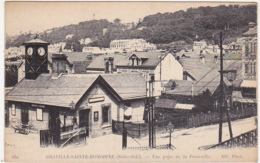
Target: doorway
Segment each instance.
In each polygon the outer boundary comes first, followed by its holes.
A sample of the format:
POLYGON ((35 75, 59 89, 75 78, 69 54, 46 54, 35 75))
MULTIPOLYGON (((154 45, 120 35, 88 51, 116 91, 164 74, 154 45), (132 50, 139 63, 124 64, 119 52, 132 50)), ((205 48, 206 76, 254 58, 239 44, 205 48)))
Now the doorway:
POLYGON ((21 111, 21 121, 23 125, 28 125, 29 119, 29 117, 28 108, 22 108, 21 111))
POLYGON ((56 122, 58 121, 56 120, 59 116, 59 109, 57 108, 50 108, 49 111, 49 129, 51 133, 54 133, 56 131, 56 127, 58 131, 59 129, 57 127, 56 122))
POLYGON ((79 127, 85 127, 86 131, 86 136, 89 136, 89 128, 90 114, 90 109, 83 109, 85 110, 80 110, 79 113, 79 127))

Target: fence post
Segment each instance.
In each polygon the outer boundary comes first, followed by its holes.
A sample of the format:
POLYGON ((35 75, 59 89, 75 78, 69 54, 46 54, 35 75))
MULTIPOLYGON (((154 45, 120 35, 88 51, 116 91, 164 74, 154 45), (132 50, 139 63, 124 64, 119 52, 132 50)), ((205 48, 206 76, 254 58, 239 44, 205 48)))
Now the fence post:
POLYGON ((115 133, 115 122, 112 118, 112 132, 115 133))
POLYGON ((141 128, 140 130, 141 127, 140 122, 138 126, 139 126, 139 139, 141 136, 141 128))
POLYGON ((126 130, 125 126, 123 121, 123 127, 122 140, 122 149, 126 149, 127 145, 127 128, 126 130))
POLYGON ((56 141, 55 144, 58 148, 60 145, 60 119, 58 118, 56 118, 56 126, 55 137, 56 141))

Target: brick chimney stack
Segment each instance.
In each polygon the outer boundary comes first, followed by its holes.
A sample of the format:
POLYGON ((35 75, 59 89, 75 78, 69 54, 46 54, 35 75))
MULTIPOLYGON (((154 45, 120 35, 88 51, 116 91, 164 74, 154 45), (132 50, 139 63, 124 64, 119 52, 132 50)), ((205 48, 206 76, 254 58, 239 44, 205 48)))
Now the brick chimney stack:
POLYGON ((52 75, 53 79, 58 78, 63 74, 66 74, 67 73, 66 69, 67 57, 65 54, 59 53, 61 54, 52 54, 52 75))
POLYGON ((105 70, 104 68, 106 74, 107 73, 113 73, 113 68, 114 62, 113 64, 114 60, 114 57, 106 57, 104 58, 105 70))

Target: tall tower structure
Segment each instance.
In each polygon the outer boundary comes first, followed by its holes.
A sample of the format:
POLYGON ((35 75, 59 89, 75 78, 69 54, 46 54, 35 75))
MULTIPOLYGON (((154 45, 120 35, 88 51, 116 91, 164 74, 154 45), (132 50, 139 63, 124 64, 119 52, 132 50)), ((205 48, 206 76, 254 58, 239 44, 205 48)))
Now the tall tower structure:
POLYGON ((48 46, 50 43, 44 41, 37 38, 37 35, 34 39, 24 43, 22 44, 25 45, 25 78, 27 79, 31 79, 35 80, 41 73, 48 73, 48 46))

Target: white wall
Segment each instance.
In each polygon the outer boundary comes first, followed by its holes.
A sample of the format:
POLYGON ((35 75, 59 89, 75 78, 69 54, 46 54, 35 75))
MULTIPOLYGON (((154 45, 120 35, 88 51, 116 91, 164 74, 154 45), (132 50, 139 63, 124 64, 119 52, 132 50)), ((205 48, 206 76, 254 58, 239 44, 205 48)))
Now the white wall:
POLYGON ((143 118, 144 110, 145 106, 144 103, 144 99, 140 100, 135 100, 131 102, 132 112, 132 122, 135 123, 144 123, 143 118))
POLYGON ((25 76, 25 63, 21 63, 23 64, 18 68, 18 82, 20 82, 25 76))
POLYGON ((157 66, 155 70, 155 80, 160 80, 160 70, 161 72, 161 80, 171 80, 169 79, 178 80, 183 80, 183 68, 181 64, 177 61, 173 55, 169 53, 157 66), (161 66, 162 63, 162 68, 161 66))
MULTIPOLYGON (((130 122, 137 123, 144 123, 143 118, 145 106, 144 103, 144 99, 137 99, 135 100, 127 101, 128 104, 129 102, 132 108, 132 120, 131 118, 130 122)), ((118 116, 119 114, 118 121, 124 121, 124 112, 129 108, 127 107, 123 104, 127 102, 122 101, 121 103, 120 101, 119 107, 119 111, 118 116)))

